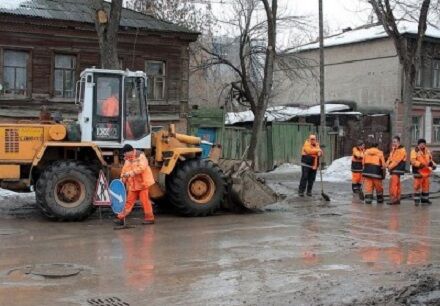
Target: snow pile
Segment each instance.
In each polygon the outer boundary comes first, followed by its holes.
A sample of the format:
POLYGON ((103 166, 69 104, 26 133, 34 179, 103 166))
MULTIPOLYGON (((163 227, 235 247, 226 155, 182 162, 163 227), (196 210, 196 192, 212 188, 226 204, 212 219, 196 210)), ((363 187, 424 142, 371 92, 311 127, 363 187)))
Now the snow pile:
POLYGON ((2 0, 0 4, 0 8, 2 8, 10 10, 14 10, 18 9, 21 5, 22 4, 30 0, 2 0))
POLYGON ((8 197, 16 196, 20 194, 19 193, 5 189, 0 188, 0 199, 8 197))
MULTIPOLYGON (((268 108, 266 111, 265 117, 268 122, 272 122, 275 121, 280 122, 287 121, 295 117, 302 116, 320 115, 320 107, 321 106, 317 105, 309 107, 305 108, 296 107, 278 106, 268 108)), ((225 124, 231 125, 236 123, 245 122, 251 122, 255 119, 252 111, 244 111, 242 112, 236 112, 238 113, 231 112, 227 113, 225 117, 225 124)), ((346 111, 350 109, 349 105, 341 104, 325 104, 325 111, 328 115, 330 113, 337 112, 346 111)), ((362 114, 355 112, 351 112, 348 114, 362 114)))
POLYGON ((33 192, 20 193, 5 189, 0 188, 0 202, 10 202, 11 200, 18 201, 22 200, 26 201, 35 197, 35 193, 33 192))
POLYGON ((301 166, 289 163, 285 163, 283 164, 282 164, 272 171, 270 172, 273 173, 283 174, 288 173, 297 173, 301 172, 301 166))
MULTIPOLYGON (((384 38, 388 36, 384 29, 382 25, 372 25, 374 26, 362 27, 351 30, 331 36, 324 38, 324 46, 327 47, 342 45, 366 41, 375 39, 384 38)), ((401 22, 397 25, 401 34, 417 34, 417 23, 411 22, 401 22)), ((432 26, 428 25, 427 27, 426 36, 436 38, 440 38, 440 30, 432 26)), ((316 49, 320 48, 318 42, 297 47, 296 51, 303 51, 316 49)))
POLYGON ((323 173, 323 179, 324 181, 333 182, 342 182, 351 181, 352 174, 351 169, 351 156, 347 156, 334 160, 332 163, 323 173))

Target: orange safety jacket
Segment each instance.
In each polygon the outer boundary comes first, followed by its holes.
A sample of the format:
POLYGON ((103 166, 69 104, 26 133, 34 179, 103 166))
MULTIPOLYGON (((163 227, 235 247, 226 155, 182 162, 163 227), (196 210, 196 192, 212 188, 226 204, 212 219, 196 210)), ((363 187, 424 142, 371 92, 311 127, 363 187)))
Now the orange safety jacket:
POLYGON ((352 150, 352 156, 351 171, 354 172, 362 172, 363 168, 363 160, 364 152, 365 150, 361 148, 355 146, 352 150))
POLYGON ((390 172, 390 174, 398 175, 402 175, 405 173, 406 163, 407 156, 405 148, 402 146, 400 146, 396 148, 393 148, 387 161, 387 166, 390 172))
POLYGON ((377 148, 373 147, 368 149, 364 151, 363 166, 364 166, 362 174, 364 177, 377 178, 384 179, 384 172, 385 162, 383 152, 377 148))
POLYGON ((318 142, 315 143, 315 145, 312 145, 309 139, 307 139, 304 144, 302 150, 301 165, 307 167, 311 168, 315 170, 318 168, 319 164, 319 155, 318 157, 319 152, 322 152, 320 148, 320 146, 318 142))
POLYGON ((99 115, 101 116, 108 117, 115 117, 119 116, 119 101, 115 95, 108 97, 107 99, 102 102, 101 107, 99 111, 99 115))
POLYGON ((126 159, 121 172, 121 178, 126 185, 129 191, 138 191, 146 189, 155 184, 155 181, 152 172, 145 154, 139 151, 135 150, 134 154, 126 159), (129 177, 125 177, 126 173, 129 177))
POLYGON ((420 178, 422 177, 422 173, 418 172, 424 168, 435 166, 432 160, 432 156, 430 151, 427 147, 423 150, 421 150, 417 147, 411 151, 410 159, 412 167, 412 172, 415 178, 420 178))

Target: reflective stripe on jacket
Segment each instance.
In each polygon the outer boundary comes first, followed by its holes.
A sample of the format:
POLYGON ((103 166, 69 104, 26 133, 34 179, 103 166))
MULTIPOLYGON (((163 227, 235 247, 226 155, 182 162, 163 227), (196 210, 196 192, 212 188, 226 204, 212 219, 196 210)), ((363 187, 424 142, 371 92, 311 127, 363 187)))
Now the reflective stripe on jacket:
POLYGON ((425 150, 420 150, 420 149, 416 147, 411 152, 410 158, 412 169, 413 176, 419 178, 423 176, 419 173, 419 170, 423 169, 423 168, 432 166, 432 156, 430 150, 427 148, 423 149, 425 150))
POLYGON ((407 156, 405 148, 402 146, 400 146, 396 148, 393 148, 387 161, 387 165, 389 170, 390 170, 390 174, 392 174, 401 175, 405 173, 406 164, 407 156))
POLYGON ((363 165, 364 166, 362 174, 365 177, 377 178, 384 179, 384 172, 385 162, 383 152, 377 148, 373 147, 368 149, 364 152, 363 165))
POLYGON ((318 142, 314 145, 311 144, 310 140, 306 140, 303 146, 302 150, 301 165, 307 167, 311 168, 315 170, 318 168, 319 164, 319 155, 318 157, 319 152, 321 152, 320 146, 318 142))
POLYGON ((354 172, 362 172, 363 168, 363 162, 364 150, 358 147, 353 147, 352 152, 352 156, 351 171, 354 172))
POLYGON ((137 191, 147 189, 155 183, 155 181, 150 167, 149 166, 148 161, 144 153, 137 151, 136 150, 134 156, 127 159, 125 159, 124 165, 122 169, 121 176, 122 180, 126 183, 128 190, 133 191, 137 191), (129 175, 129 177, 124 177, 125 173, 129 175))

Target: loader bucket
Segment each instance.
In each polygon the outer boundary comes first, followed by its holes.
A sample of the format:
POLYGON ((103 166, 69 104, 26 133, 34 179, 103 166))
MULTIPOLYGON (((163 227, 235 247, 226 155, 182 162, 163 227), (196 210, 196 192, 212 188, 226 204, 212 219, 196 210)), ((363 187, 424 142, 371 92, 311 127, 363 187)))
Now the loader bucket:
POLYGON ((219 166, 229 179, 229 196, 227 206, 228 209, 234 210, 234 207, 241 206, 250 209, 260 209, 267 205, 277 202, 279 198, 277 194, 270 188, 264 184, 264 181, 257 178, 254 172, 250 167, 248 161, 238 160, 231 160, 221 159, 217 162, 219 166))

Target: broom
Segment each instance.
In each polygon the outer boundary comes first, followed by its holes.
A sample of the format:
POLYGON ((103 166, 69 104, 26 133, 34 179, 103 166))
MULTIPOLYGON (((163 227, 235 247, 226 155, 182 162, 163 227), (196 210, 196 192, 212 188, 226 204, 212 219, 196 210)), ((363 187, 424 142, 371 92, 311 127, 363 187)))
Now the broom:
POLYGON ((319 168, 320 176, 321 192, 321 195, 324 200, 328 202, 330 201, 330 197, 324 192, 324 187, 322 175, 322 167, 320 164, 319 168))

